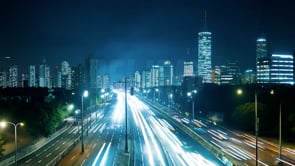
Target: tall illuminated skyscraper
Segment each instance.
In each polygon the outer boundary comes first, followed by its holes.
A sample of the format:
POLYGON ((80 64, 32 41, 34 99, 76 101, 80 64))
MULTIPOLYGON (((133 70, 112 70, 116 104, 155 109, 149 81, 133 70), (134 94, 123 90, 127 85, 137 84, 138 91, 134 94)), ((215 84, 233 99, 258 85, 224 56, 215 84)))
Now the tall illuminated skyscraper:
POLYGON ((193 76, 194 74, 193 61, 184 61, 184 70, 183 75, 184 77, 189 76, 193 76))
MULTIPOLYGON (((268 81, 265 77, 269 71, 268 69, 263 66, 263 64, 268 63, 267 50, 267 42, 265 37, 261 36, 262 37, 257 38, 256 43, 256 83, 265 83, 265 81, 268 81)), ((266 67, 268 67, 267 65, 266 67)))
POLYGON ((256 44, 256 60, 260 58, 266 57, 267 55, 267 42, 265 37, 259 37, 258 39, 257 37, 256 44))
POLYGON ((36 87, 36 72, 35 65, 30 65, 29 68, 29 87, 36 87))
POLYGON ((164 86, 170 86, 172 85, 173 71, 173 66, 169 60, 165 61, 164 62, 164 66, 163 64, 164 72, 164 86))
POLYGON ((203 32, 199 32, 198 35, 198 72, 198 76, 202 77, 203 81, 203 83, 211 83, 212 81, 212 74, 211 55, 211 32, 208 32, 206 26, 206 11, 205 13, 205 29, 203 32))

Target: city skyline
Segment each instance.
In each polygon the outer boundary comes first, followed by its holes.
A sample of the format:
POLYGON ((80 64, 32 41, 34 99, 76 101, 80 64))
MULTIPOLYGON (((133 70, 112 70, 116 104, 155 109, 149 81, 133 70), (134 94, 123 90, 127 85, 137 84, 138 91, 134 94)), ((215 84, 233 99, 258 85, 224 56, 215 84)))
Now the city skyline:
POLYGON ((1 12, 0 16, 2 24, 0 28, 0 57, 14 57, 8 61, 1 58, 1 64, 13 63, 23 67, 32 64, 40 65, 44 56, 51 67, 65 60, 74 66, 85 61, 88 56, 99 59, 101 63, 109 65, 108 69, 103 68, 98 70, 108 70, 118 73, 125 70, 131 72, 148 68, 154 64, 158 64, 169 59, 174 65, 176 70, 180 67, 176 64, 188 59, 197 62, 197 35, 204 30, 204 12, 207 11, 207 25, 208 31, 212 32, 212 67, 223 64, 229 59, 235 59, 241 62, 240 66, 242 71, 249 68, 255 69, 256 41, 262 31, 267 39, 268 53, 285 52, 294 52, 295 35, 292 30, 294 26, 294 16, 291 12, 291 1, 242 1, 238 3, 230 0, 225 2, 213 1, 208 2, 202 1, 187 1, 183 2, 173 1, 148 2, 134 1, 123 2, 117 1, 107 2, 69 3, 65 1, 58 3, 54 1, 50 2, 1 2, 1 12), (119 66, 116 70, 112 66, 119 66), (190 50, 188 55, 186 50, 190 50))

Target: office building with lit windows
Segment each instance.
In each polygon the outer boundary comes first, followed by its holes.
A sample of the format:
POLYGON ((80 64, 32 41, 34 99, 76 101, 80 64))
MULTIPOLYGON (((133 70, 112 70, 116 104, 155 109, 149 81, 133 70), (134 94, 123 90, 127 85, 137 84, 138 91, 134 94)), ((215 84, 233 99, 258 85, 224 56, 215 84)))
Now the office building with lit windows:
POLYGON ((272 54, 271 56, 270 77, 270 81, 271 83, 282 84, 289 84, 293 85, 294 83, 294 55, 290 54, 272 54))
POLYGON ((164 68, 164 86, 170 86, 172 85, 173 73, 173 66, 170 61, 164 61, 163 70, 164 68))
POLYGON ((153 65, 151 71, 151 87, 158 87, 159 85, 159 70, 160 66, 156 65, 153 65))
POLYGON ((199 76, 203 79, 203 83, 211 83, 212 81, 212 75, 211 56, 211 32, 199 32, 198 35, 198 76, 199 76))
POLYGON ((36 70, 35 65, 30 65, 29 68, 29 87, 36 87, 36 70))
POLYGON ((257 37, 256 44, 256 59, 263 58, 263 57, 267 57, 267 42, 265 37, 259 37, 258 39, 257 37))
POLYGON ((261 83, 261 84, 265 83, 280 84, 289 84, 293 85, 294 83, 294 55, 290 54, 272 54, 272 55, 268 57, 260 58, 257 60, 257 83, 261 83))
POLYGON ((184 77, 189 76, 194 76, 194 74, 193 61, 184 61, 184 68, 183 75, 184 77))
POLYGON ((265 37, 261 36, 262 37, 257 38, 256 43, 256 82, 259 83, 266 83, 268 82, 268 78, 267 78, 269 74, 268 64, 269 59, 267 55, 267 41, 265 37))

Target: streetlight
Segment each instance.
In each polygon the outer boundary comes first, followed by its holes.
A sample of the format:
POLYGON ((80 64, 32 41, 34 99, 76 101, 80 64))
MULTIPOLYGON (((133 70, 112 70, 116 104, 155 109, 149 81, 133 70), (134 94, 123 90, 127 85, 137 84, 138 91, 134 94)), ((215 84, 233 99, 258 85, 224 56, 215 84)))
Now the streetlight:
POLYGON ((84 141, 83 136, 84 132, 84 128, 83 125, 84 127, 83 122, 83 101, 84 97, 88 97, 88 92, 86 89, 83 93, 82 98, 81 96, 82 100, 81 113, 81 127, 82 133, 81 131, 81 136, 82 146, 81 144, 82 148, 81 146, 82 150, 82 154, 84 151, 84 141))
MULTIPOLYGON (((282 128, 281 123, 282 123, 281 118, 281 101, 279 104, 279 150, 278 148, 279 152, 279 159, 281 159, 282 144, 282 135, 281 137, 282 132, 282 128)), ((272 89, 270 92, 271 95, 274 95, 275 93, 276 92, 272 89)))
MULTIPOLYGON (((255 145, 256 161, 256 166, 258 166, 258 140, 259 124, 259 120, 257 112, 258 112, 257 107, 257 93, 256 88, 254 93, 255 101, 255 145)), ((237 92, 238 95, 241 95, 243 93, 242 89, 238 89, 237 92)))
MULTIPOLYGON (((81 109, 77 109, 76 111, 75 109, 75 122, 77 126, 79 124, 77 118, 78 120, 77 115, 79 114, 80 110, 81 109)), ((78 126, 78 128, 79 128, 79 127, 78 126)))
POLYGON ((194 121, 194 111, 195 113, 194 108, 194 96, 197 92, 197 90, 193 90, 192 92, 187 92, 187 96, 192 100, 192 118, 194 121))
POLYGON ((173 95, 171 92, 169 95, 169 100, 170 104, 169 105, 169 109, 173 108, 172 107, 172 103, 173 95))
POLYGON ((0 125, 1 127, 5 127, 7 125, 5 124, 10 124, 14 126, 15 136, 15 165, 17 166, 17 126, 21 125, 19 126, 24 126, 24 123, 20 122, 16 123, 16 124, 12 122, 8 122, 4 121, 5 122, 1 122, 0 125))

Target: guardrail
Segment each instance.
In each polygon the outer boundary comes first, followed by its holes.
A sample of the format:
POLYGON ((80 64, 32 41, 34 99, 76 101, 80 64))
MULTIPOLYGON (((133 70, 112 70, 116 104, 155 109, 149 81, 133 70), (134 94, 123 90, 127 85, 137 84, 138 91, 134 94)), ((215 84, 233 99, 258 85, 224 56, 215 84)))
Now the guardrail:
MULTIPOLYGON (((18 150, 17 156, 18 160, 20 160, 33 153, 44 146, 51 141, 61 134, 65 132, 72 124, 65 127, 63 128, 54 133, 51 137, 47 138, 42 138, 36 141, 31 145, 25 148, 19 149, 18 150)), ((0 162, 0 166, 4 166, 13 165, 15 162, 15 156, 11 154, 12 155, 8 155, 10 156, 4 159, 4 160, 0 162)))

